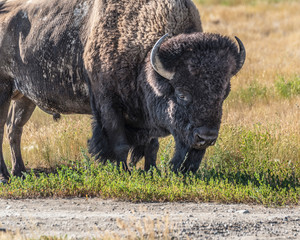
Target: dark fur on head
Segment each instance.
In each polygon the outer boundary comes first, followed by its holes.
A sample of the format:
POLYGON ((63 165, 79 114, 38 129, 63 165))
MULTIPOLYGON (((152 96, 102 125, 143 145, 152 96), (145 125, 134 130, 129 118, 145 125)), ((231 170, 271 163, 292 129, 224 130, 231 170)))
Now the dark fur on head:
POLYGON ((171 71, 176 70, 176 66, 181 64, 183 62, 192 61, 191 57, 194 55, 195 51, 203 54, 203 60, 205 55, 214 53, 218 55, 222 52, 222 55, 228 56, 228 54, 232 55, 237 62, 239 59, 239 51, 235 42, 227 36, 223 36, 219 34, 207 33, 194 33, 192 34, 181 34, 177 36, 170 39, 161 45, 159 52, 159 57, 167 70, 171 71))
POLYGON ((168 80, 164 79, 157 74, 155 76, 156 80, 150 80, 158 83, 163 81, 167 90, 163 90, 164 93, 170 92, 169 97, 174 106, 172 107, 173 115, 173 119, 177 119, 170 125, 170 132, 175 136, 177 136, 189 146, 193 140, 193 129, 203 126, 207 126, 211 128, 219 129, 221 121, 222 111, 222 103, 228 95, 230 90, 230 79, 235 71, 239 57, 239 52, 236 43, 229 38, 218 34, 200 33, 195 33, 191 34, 182 34, 172 38, 163 43, 159 51, 159 57, 165 68, 170 71, 175 71, 174 79, 168 80), (192 98, 192 102, 188 104, 181 104, 179 99, 175 95, 176 89, 183 89, 188 92, 192 98))
POLYGON ((238 64, 240 57, 237 45, 234 41, 227 37, 218 34, 200 33, 193 33, 191 34, 182 34, 171 38, 161 45, 158 54, 159 58, 165 69, 170 72, 174 72, 173 78, 169 80, 164 78, 157 73, 147 75, 147 82, 152 87, 153 91, 147 99, 150 111, 149 116, 153 115, 157 125, 164 126, 174 136, 176 143, 176 149, 174 157, 171 162, 174 170, 189 171, 195 172, 198 168, 206 149, 211 143, 209 141, 201 146, 195 146, 195 134, 201 130, 205 129, 209 132, 216 134, 219 130, 221 122, 223 102, 230 92, 230 79, 236 73, 238 64), (185 96, 185 101, 179 98, 178 92, 185 96), (164 97, 157 102, 159 93, 164 97), (186 155, 188 160, 184 161, 186 155))

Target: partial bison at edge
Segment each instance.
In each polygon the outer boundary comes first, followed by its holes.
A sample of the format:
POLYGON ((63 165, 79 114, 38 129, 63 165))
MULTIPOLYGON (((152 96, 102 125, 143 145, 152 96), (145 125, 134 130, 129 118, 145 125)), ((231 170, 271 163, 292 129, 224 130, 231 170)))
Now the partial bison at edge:
POLYGON ((7 121, 12 157, 12 175, 21 176, 25 168, 21 155, 20 144, 23 127, 29 119, 36 106, 56 117, 60 114, 93 114, 93 134, 88 144, 90 153, 102 162, 109 160, 122 164, 127 169, 126 158, 131 150, 131 162, 135 163, 145 156, 145 171, 156 164, 156 157, 159 146, 158 138, 173 134, 176 143, 174 156, 170 163, 173 171, 196 172, 207 148, 215 143, 220 128, 223 102, 230 92, 230 80, 242 67, 245 60, 245 50, 241 41, 236 37, 236 41, 218 34, 203 33, 199 13, 191 0, 167 0, 163 1, 151 0, 126 0, 122 1, 110 0, 34 0, 29 1, 11 0, 0 2, 0 179, 4 182, 10 177, 3 158, 2 147, 4 126, 7 121))

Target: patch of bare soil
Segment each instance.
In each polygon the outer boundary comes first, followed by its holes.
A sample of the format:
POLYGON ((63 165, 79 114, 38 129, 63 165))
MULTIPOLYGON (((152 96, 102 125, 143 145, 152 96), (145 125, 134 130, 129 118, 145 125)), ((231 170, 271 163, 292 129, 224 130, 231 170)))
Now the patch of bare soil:
POLYGON ((99 237, 103 236, 105 232, 116 233, 121 236, 126 236, 130 234, 154 234, 156 238, 169 231, 169 236, 175 239, 294 239, 300 239, 300 207, 268 208, 262 206, 242 205, 233 205, 206 203, 132 203, 98 199, 99 198, 89 199, 76 198, 72 199, 44 199, 22 200, 6 200, 0 199, 0 231, 15 232, 20 231, 20 233, 30 237, 38 237, 42 235, 53 236, 68 236, 68 238, 77 239, 99 237))

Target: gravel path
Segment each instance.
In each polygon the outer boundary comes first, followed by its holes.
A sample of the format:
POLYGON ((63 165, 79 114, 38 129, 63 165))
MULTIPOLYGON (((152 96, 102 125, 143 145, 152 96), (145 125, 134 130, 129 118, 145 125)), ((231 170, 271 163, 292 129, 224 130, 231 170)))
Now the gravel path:
POLYGON ((280 208, 266 208, 261 206, 243 205, 231 205, 199 203, 144 203, 138 204, 108 200, 76 198, 72 199, 45 199, 23 200, 6 200, 0 199, 0 232, 14 232, 19 231, 27 236, 38 237, 42 235, 53 236, 66 236, 73 239, 99 237, 109 233, 115 233, 122 236, 127 236, 131 230, 131 235, 138 234, 139 228, 143 235, 153 233, 157 237, 169 228, 169 235, 176 237, 175 239, 294 239, 300 239, 300 207, 280 208))

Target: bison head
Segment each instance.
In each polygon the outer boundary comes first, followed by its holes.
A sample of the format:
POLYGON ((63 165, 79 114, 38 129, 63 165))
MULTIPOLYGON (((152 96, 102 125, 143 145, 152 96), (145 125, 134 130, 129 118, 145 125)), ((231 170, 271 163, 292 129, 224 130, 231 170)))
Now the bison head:
POLYGON ((166 35, 161 38, 154 46, 151 53, 151 65, 154 70, 150 79, 150 84, 157 93, 162 95, 165 102, 165 106, 164 113, 160 113, 160 118, 164 123, 165 128, 174 136, 176 143, 176 151, 180 151, 172 162, 176 170, 183 162, 187 153, 194 152, 189 154, 195 156, 199 159, 191 159, 189 164, 198 162, 195 167, 189 169, 197 169, 207 147, 213 145, 216 141, 221 123, 222 111, 222 105, 230 91, 230 80, 242 67, 245 60, 245 50, 241 41, 236 37, 239 47, 229 38, 218 34, 198 33, 191 34, 182 34, 165 41, 166 35), (199 155, 194 153, 200 151, 199 155))

